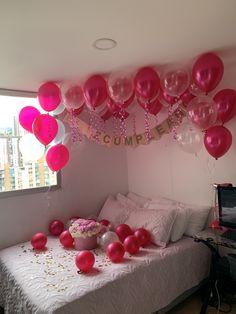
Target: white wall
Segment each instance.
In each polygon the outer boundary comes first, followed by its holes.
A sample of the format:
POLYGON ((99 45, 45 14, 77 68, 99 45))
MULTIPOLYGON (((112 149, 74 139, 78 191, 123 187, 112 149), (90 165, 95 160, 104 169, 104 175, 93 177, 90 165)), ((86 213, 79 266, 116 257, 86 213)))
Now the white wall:
POLYGON ((98 214, 97 213, 105 200, 107 194, 116 194, 118 190, 124 193, 128 191, 127 180, 126 154, 125 150, 109 149, 91 142, 85 141, 77 148, 72 150, 69 163, 62 172, 62 189, 52 192, 47 192, 0 199, 0 249, 23 241, 29 240, 34 233, 39 231, 46 232, 50 220, 55 218, 62 219, 65 223, 73 214, 86 216, 98 214))

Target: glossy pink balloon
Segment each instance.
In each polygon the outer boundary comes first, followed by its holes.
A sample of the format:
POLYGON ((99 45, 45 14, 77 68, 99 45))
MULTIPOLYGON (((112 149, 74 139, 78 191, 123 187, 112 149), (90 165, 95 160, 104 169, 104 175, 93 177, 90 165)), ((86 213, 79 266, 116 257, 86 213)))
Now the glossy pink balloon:
POLYGON ((107 107, 110 112, 110 113, 115 114, 119 112, 120 111, 120 107, 110 98, 108 98, 107 105, 107 107))
POLYGON ((107 109, 105 113, 101 116, 101 119, 105 121, 109 120, 112 116, 112 113, 107 109))
POLYGON ((47 82, 40 86, 39 90, 38 91, 38 99, 41 106, 44 110, 49 112, 54 110, 58 107, 61 102, 61 94, 60 89, 55 83, 51 82, 47 82))
POLYGON ((71 109, 73 110, 78 109, 82 107, 85 100, 84 99, 83 91, 81 87, 78 85, 72 85, 67 88, 64 93, 64 99, 65 107, 70 110, 71 109))
POLYGON ((54 220, 49 223, 49 227, 48 228, 50 233, 55 236, 58 236, 63 232, 64 228, 64 223, 61 221, 57 219, 54 220))
POLYGON ((34 234, 31 239, 31 243, 34 249, 37 250, 41 250, 45 249, 45 248, 47 241, 47 236, 44 234, 40 232, 35 234, 34 234))
POLYGON ((92 108, 95 108, 103 104, 107 98, 107 85, 105 79, 100 75, 95 75, 93 76, 92 76, 85 82, 84 87, 84 95, 86 100, 92 108))
POLYGON ((34 120, 33 125, 33 132, 36 137, 42 144, 47 145, 56 137, 58 130, 58 125, 56 119, 48 114, 41 114, 34 120))
POLYGON ((40 114, 39 110, 36 108, 31 106, 27 106, 23 108, 22 108, 19 114, 19 122, 22 127, 26 130, 32 133, 33 132, 32 127, 34 121, 36 117, 38 117, 40 114))
POLYGON ((139 104, 143 109, 148 111, 150 113, 154 115, 156 115, 161 111, 162 107, 162 105, 158 98, 155 99, 155 100, 147 104, 143 103, 138 98, 137 100, 139 104))
POLYGON ((72 248, 74 245, 74 240, 69 231, 70 230, 66 230, 62 232, 59 237, 60 242, 63 246, 65 248, 72 248))
POLYGON ((66 167, 65 166, 69 160, 69 152, 65 145, 61 144, 58 144, 49 148, 46 154, 46 160, 49 168, 53 171, 58 171, 64 167, 66 167))
POLYGON ((123 109, 130 107, 128 106, 132 105, 133 102, 135 97, 135 93, 133 93, 129 99, 122 104, 122 108, 125 108, 123 109))
POLYGON ((81 251, 76 255, 75 260, 76 265, 82 272, 86 273, 92 270, 93 266, 95 262, 95 258, 94 254, 90 251, 86 250, 82 250, 84 251, 81 251))
POLYGON ((124 243, 123 243, 125 251, 126 251, 130 254, 133 255, 131 254, 136 254, 139 250, 140 246, 140 242, 139 241, 135 235, 129 235, 129 236, 125 238, 124 243))
POLYGON ((118 112, 113 114, 114 117, 118 119, 123 120, 127 119, 129 117, 129 113, 123 110, 124 111, 120 111, 118 112))
POLYGON ((123 259, 125 252, 125 250, 123 246, 120 242, 113 242, 109 244, 106 249, 106 254, 110 260, 114 263, 120 263, 123 259))
POLYGON ((68 113, 69 112, 75 117, 79 116, 82 111, 83 111, 84 107, 84 106, 83 104, 80 108, 74 109, 67 109, 68 113))
POLYGON ((173 105, 178 102, 178 97, 174 96, 171 96, 166 93, 167 92, 162 89, 160 89, 160 92, 158 97, 159 99, 163 104, 164 105, 173 105))
POLYGON ((217 159, 224 155, 229 149, 231 147, 232 143, 232 135, 230 131, 226 128, 223 126, 216 126, 209 128, 206 132, 204 138, 204 144, 206 148, 206 149, 210 155, 217 159))
POLYGON ((192 100, 192 99, 196 97, 196 96, 192 94, 189 90, 185 91, 180 97, 180 98, 185 106, 186 105, 192 100))
POLYGON ((216 54, 212 53, 206 53, 202 55, 196 60, 196 61, 193 66, 192 73, 192 78, 194 83, 203 91, 207 93, 211 91, 218 85, 221 80, 223 76, 224 70, 224 65, 222 61, 216 54))
POLYGON ((215 124, 217 116, 217 108, 215 103, 209 98, 204 96, 205 97, 197 97, 192 99, 192 100, 187 107, 187 114, 190 121, 194 123, 197 127, 203 130, 205 130, 215 124))
POLYGON ((213 98, 216 104, 217 108, 217 120, 222 123, 226 123, 234 117, 236 113, 236 91, 232 89, 224 89, 220 91, 213 98))
POLYGON ((150 67, 144 67, 139 70, 135 76, 134 81, 135 90, 136 94, 139 98, 143 98, 146 101, 153 99, 158 94, 160 87, 160 79, 158 75, 154 69, 150 67))

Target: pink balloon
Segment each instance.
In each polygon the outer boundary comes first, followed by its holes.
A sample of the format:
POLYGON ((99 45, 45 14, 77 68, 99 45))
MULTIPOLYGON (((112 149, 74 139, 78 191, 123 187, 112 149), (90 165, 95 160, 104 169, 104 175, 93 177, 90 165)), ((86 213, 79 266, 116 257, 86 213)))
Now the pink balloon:
POLYGON ((133 102, 135 97, 135 93, 133 93, 130 98, 126 101, 124 103, 122 106, 123 109, 124 107, 124 109, 129 107, 133 102))
POLYGON ((151 235, 149 231, 143 228, 140 228, 136 230, 135 229, 134 236, 138 239, 140 246, 144 247, 148 246, 151 242, 151 235))
POLYGON ((70 110, 70 109, 74 110, 82 107, 85 100, 84 99, 83 91, 81 87, 78 85, 73 85, 67 87, 64 93, 64 103, 66 108, 70 110))
POLYGON ((59 236, 63 231, 64 230, 64 226, 63 222, 57 219, 56 219, 52 221, 51 221, 48 228, 49 228, 49 232, 53 235, 55 236, 59 236))
POLYGON ((64 167, 66 167, 65 166, 69 160, 69 152, 66 146, 62 144, 58 144, 49 148, 46 154, 46 159, 48 167, 53 171, 58 171, 64 167))
POLYGON ((106 112, 100 117, 105 121, 109 120, 112 116, 112 113, 108 110, 106 110, 106 112))
POLYGON ((107 87, 105 79, 100 75, 96 75, 92 76, 85 82, 84 87, 84 94, 85 98, 89 105, 93 108, 95 108, 103 104, 107 98, 107 87))
POLYGON ((192 99, 196 97, 196 96, 192 94, 189 90, 186 90, 180 97, 180 98, 185 106, 186 105, 187 105, 192 99))
POLYGON ((129 226, 130 225, 125 224, 121 224, 116 227, 115 231, 118 236, 120 240, 121 241, 123 242, 127 236, 132 235, 133 235, 133 231, 132 230, 129 226))
POLYGON ((206 148, 206 149, 210 155, 217 159, 224 155, 229 149, 231 147, 232 143, 232 135, 230 131, 226 128, 223 126, 216 126, 209 128, 206 132, 204 138, 204 144, 206 148))
POLYGON ((63 246, 65 248, 72 248, 74 244, 74 240, 73 238, 68 230, 66 230, 62 232, 59 237, 60 242, 63 246))
POLYGON ((92 252, 87 250, 82 250, 84 251, 81 251, 76 255, 75 260, 76 265, 82 272, 86 273, 92 270, 93 266, 95 262, 95 258, 93 253, 92 252))
POLYGON ((146 101, 153 99, 158 93, 160 88, 160 79, 158 75, 154 69, 150 67, 144 67, 139 70, 135 76, 134 81, 135 90, 136 94, 139 98, 143 98, 146 101))
POLYGON ((83 111, 84 107, 84 106, 83 104, 80 108, 74 109, 67 109, 68 113, 69 112, 75 117, 79 116, 82 111, 83 111))
POLYGON ((139 104, 143 109, 148 111, 150 113, 154 115, 156 115, 161 111, 162 107, 162 105, 158 98, 155 99, 155 100, 147 104, 143 103, 142 102, 141 100, 137 99, 137 100, 139 104))
POLYGON ((220 91, 213 98, 216 104, 217 108, 217 120, 222 123, 226 123, 234 117, 236 113, 236 91, 232 89, 224 89, 220 91))
POLYGON ((58 130, 58 125, 56 119, 48 114, 41 114, 34 120, 32 129, 35 136, 42 144, 47 145, 56 137, 58 130))
POLYGON ((30 106, 25 106, 27 107, 22 108, 19 114, 19 122, 22 127, 26 130, 32 133, 33 133, 32 126, 35 119, 37 117, 41 114, 40 113, 38 109, 34 107, 30 106))
POLYGON ((140 247, 139 242, 139 240, 133 235, 129 235, 129 236, 125 238, 124 243, 124 247, 125 251, 126 251, 130 254, 132 255, 137 253, 138 252, 140 247))
POLYGON ((185 69, 178 68, 176 69, 169 69, 164 72, 161 77, 161 85, 163 90, 169 95, 174 97, 178 97, 185 92, 189 85, 190 80, 189 71, 185 69))
POLYGON ((61 94, 60 89, 55 83, 51 82, 47 82, 40 86, 40 87, 38 91, 38 99, 41 106, 44 110, 49 112, 55 110, 61 102, 61 94))
POLYGON ((121 120, 125 120, 129 117, 129 113, 123 110, 122 110, 118 112, 113 114, 113 116, 117 119, 121 120))
POLYGON ((160 89, 159 99, 163 105, 173 105, 177 103, 178 101, 178 97, 174 96, 171 96, 166 93, 167 92, 162 89, 160 89))
POLYGON ((122 73, 118 72, 119 73, 111 73, 108 80, 108 86, 110 97, 117 103, 122 106, 125 102, 129 100, 133 93, 133 82, 132 77, 130 74, 126 73, 122 73))
POLYGON ((221 80, 223 76, 224 70, 224 65, 222 61, 216 54, 212 53, 206 53, 202 55, 196 60, 196 61, 193 66, 192 73, 192 78, 194 83, 203 91, 207 93, 211 91, 218 85, 221 80))
POLYGON ((217 108, 215 103, 209 98, 205 96, 203 97, 197 97, 192 99, 192 100, 187 107, 187 114, 190 121, 194 123, 197 127, 203 130, 205 130, 215 124, 217 116, 217 108))
POLYGON ((122 261, 125 253, 125 250, 123 246, 120 242, 113 242, 109 244, 106 249, 106 253, 109 259, 114 263, 118 263, 122 261))
POLYGON ((46 244, 47 242, 47 238, 45 234, 41 233, 36 233, 36 235, 35 233, 31 239, 31 243, 34 249, 37 250, 41 250, 45 249, 46 244))
POLYGON ((110 222, 110 221, 106 219, 103 219, 99 221, 99 223, 105 226, 109 226, 110 222))

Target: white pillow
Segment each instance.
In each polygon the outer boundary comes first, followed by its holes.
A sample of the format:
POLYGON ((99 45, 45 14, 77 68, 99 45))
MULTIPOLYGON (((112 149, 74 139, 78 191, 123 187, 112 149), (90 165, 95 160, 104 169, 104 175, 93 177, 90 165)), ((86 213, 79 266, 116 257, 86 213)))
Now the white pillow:
POLYGON ((99 214, 98 219, 98 220, 105 219, 109 220, 113 226, 114 227, 125 222, 128 218, 131 210, 128 208, 124 206, 117 200, 114 197, 110 196, 109 196, 105 202, 99 214))
POLYGON ((171 232, 177 213, 175 210, 167 210, 169 211, 161 210, 150 210, 144 209, 131 212, 129 218, 124 222, 134 229, 140 228, 142 227, 148 230, 152 235, 152 242, 158 246, 165 247, 169 241, 171 232))
POLYGON ((174 224, 172 228, 170 241, 173 242, 175 242, 182 238, 187 229, 189 222, 191 213, 190 209, 186 208, 183 207, 179 205, 177 208, 177 215, 174 224))
POLYGON ((127 198, 128 198, 137 204, 138 206, 142 207, 146 206, 144 205, 150 201, 151 200, 147 198, 139 195, 132 192, 130 192, 127 194, 127 198))
POLYGON ((184 235, 193 236, 203 230, 206 224, 211 207, 191 205, 183 204, 185 208, 189 208, 191 212, 188 225, 186 230, 184 235))
POLYGON ((137 209, 138 208, 138 204, 134 201, 123 195, 119 193, 116 196, 116 198, 123 206, 128 207, 133 209, 137 209))
POLYGON ((189 222, 191 212, 189 208, 186 208, 181 204, 174 201, 172 202, 166 202, 166 204, 152 203, 147 204, 147 209, 165 210, 166 211, 172 210, 176 210, 177 215, 174 224, 172 228, 170 239, 171 242, 175 242, 182 238, 182 237, 186 230, 189 222))
POLYGON ((178 202, 164 197, 158 196, 160 197, 153 198, 147 202, 145 207, 148 208, 148 206, 152 204, 152 207, 156 205, 175 205, 180 203, 178 202))

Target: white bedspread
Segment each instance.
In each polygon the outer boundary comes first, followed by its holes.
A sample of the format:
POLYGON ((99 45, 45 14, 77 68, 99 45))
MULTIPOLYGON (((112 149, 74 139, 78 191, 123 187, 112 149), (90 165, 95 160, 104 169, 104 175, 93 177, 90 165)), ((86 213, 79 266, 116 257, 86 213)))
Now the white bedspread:
POLYGON ((139 254, 133 256, 127 255, 123 263, 117 264, 111 263, 101 249, 94 250, 96 257, 94 269, 90 274, 78 274, 74 261, 77 251, 63 249, 57 238, 48 238, 47 251, 37 253, 33 251, 29 242, 5 249, 0 252, 0 305, 5 307, 5 314, 22 314, 33 313, 42 314, 46 313, 67 314, 88 314, 92 313, 113 314, 152 313, 164 307, 185 291, 200 283, 208 274, 210 255, 209 250, 200 243, 196 243, 190 238, 184 238, 176 243, 170 244, 167 248, 163 249, 152 246, 146 249, 142 249, 139 254))

